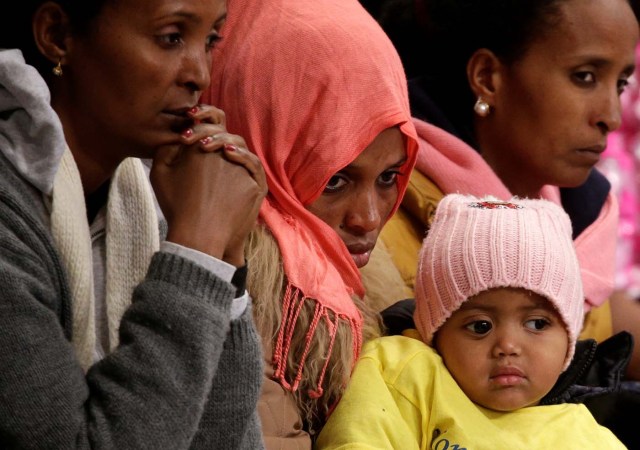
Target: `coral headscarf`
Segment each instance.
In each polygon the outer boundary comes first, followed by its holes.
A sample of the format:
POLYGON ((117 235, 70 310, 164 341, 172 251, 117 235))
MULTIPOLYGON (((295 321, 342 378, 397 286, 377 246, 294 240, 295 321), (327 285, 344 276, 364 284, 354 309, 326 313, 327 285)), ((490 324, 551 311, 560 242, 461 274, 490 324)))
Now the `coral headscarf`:
MULTIPOLYGON (((283 316, 274 350, 275 376, 286 389, 297 390, 307 353, 317 326, 325 326, 334 338, 338 320, 348 321, 354 333, 354 358, 358 355, 361 344, 362 317, 350 297, 364 294, 359 273, 344 243, 332 229, 304 208, 321 195, 330 177, 349 164, 385 129, 398 125, 405 137, 407 158, 398 180, 398 208, 416 158, 417 138, 410 116, 405 75, 399 57, 387 36, 356 0, 228 0, 228 20, 223 30, 223 39, 214 52, 211 87, 202 99, 226 111, 228 131, 244 136, 251 150, 262 159, 268 180, 269 194, 260 211, 260 216, 275 237, 281 251, 288 285, 283 303, 283 316), (297 376, 288 381, 285 375, 287 357, 298 313, 305 301, 316 301, 315 313, 306 337, 306 351, 300 356, 297 376)), ((314 395, 319 396, 325 367, 314 395)))

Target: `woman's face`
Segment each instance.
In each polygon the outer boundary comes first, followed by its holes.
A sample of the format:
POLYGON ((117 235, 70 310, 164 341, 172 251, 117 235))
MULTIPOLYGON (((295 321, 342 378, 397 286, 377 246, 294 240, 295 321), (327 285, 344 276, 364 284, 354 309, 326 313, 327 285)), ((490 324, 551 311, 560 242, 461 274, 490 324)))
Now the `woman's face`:
POLYGON ((398 127, 393 127, 381 132, 363 152, 350 164, 331 177, 321 196, 306 208, 334 229, 345 243, 357 267, 362 267, 367 264, 382 227, 389 217, 398 197, 397 176, 406 159, 405 147, 403 137, 398 127))
POLYGON ((608 133, 619 127, 621 118, 619 97, 634 69, 634 52, 638 39, 638 24, 626 0, 566 0, 560 4, 561 19, 543 35, 534 40, 522 58, 510 66, 501 65, 495 83, 495 100, 489 117, 476 119, 476 131, 482 155, 514 194, 522 196, 537 196, 541 187, 546 184, 568 187, 579 186, 584 182, 605 148, 608 133))
POLYGON ((178 133, 190 123, 184 113, 196 104, 201 92, 209 83, 212 46, 219 37, 219 30, 226 16, 225 0, 120 0, 107 2, 86 35, 73 35, 63 62, 63 76, 54 80, 52 102, 63 121, 66 134, 73 152, 90 152, 94 159, 104 159, 103 163, 129 156, 152 157, 154 149, 164 145, 175 145, 178 141, 178 133))

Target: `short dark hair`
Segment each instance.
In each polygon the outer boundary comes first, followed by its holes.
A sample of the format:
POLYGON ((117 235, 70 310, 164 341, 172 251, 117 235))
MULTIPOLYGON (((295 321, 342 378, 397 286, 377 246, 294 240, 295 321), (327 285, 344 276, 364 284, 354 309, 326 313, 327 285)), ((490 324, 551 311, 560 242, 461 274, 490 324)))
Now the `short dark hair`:
MULTIPOLYGON (((487 48, 505 63, 510 64, 525 54, 528 47, 536 38, 544 34, 560 20, 560 6, 568 0, 360 0, 362 5, 372 14, 393 41, 403 62, 408 77, 419 79, 419 83, 461 135, 469 136, 472 128, 474 97, 467 80, 466 67, 471 56, 480 48, 487 48)), ((638 17, 640 0, 628 0, 638 17)))
POLYGON ((462 135, 470 135, 472 127, 472 107, 475 100, 467 80, 466 67, 470 58, 477 49, 486 48, 507 63, 515 61, 525 52, 528 45, 538 36, 556 23, 559 13, 558 5, 567 0, 361 0, 364 7, 375 17, 394 43, 401 57, 409 78, 420 78, 420 83, 449 120, 462 135))

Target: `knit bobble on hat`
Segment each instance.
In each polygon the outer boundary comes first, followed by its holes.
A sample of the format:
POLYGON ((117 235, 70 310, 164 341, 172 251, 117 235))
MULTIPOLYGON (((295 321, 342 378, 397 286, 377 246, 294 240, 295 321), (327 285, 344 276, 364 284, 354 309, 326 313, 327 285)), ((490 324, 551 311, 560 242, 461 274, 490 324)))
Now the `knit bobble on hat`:
POLYGON ((561 207, 547 200, 512 199, 506 203, 490 197, 481 199, 458 194, 451 194, 444 197, 438 205, 433 224, 422 246, 416 282, 416 308, 413 319, 424 342, 431 344, 435 333, 442 325, 467 299, 489 289, 507 287, 526 289, 547 298, 557 309, 568 331, 569 350, 565 364, 565 370, 572 359, 578 335, 582 327, 584 298, 580 270, 572 239, 572 231, 570 219, 561 207))

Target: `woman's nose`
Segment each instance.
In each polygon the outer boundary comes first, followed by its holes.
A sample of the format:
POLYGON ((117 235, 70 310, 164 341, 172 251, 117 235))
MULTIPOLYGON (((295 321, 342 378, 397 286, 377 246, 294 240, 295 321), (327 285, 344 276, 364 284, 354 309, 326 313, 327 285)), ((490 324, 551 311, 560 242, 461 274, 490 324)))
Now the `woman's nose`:
POLYGON ((595 118, 596 125, 605 136, 610 132, 617 130, 621 125, 621 106, 618 92, 617 89, 613 92, 608 92, 604 93, 599 103, 595 118))
POLYGON ((209 84, 210 80, 211 60, 210 53, 203 49, 195 50, 195 49, 184 56, 181 78, 182 76, 182 83, 192 91, 197 92, 203 91, 209 84))
POLYGON ((351 203, 349 210, 346 216, 345 225, 350 231, 356 234, 365 234, 380 228, 382 220, 380 200, 375 189, 368 189, 356 196, 351 203))

